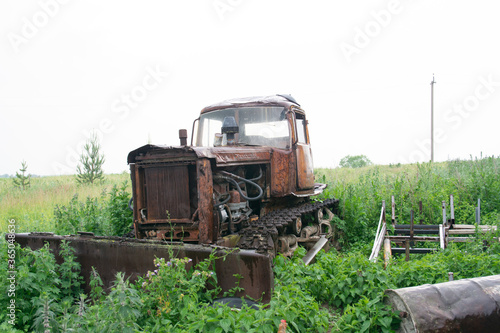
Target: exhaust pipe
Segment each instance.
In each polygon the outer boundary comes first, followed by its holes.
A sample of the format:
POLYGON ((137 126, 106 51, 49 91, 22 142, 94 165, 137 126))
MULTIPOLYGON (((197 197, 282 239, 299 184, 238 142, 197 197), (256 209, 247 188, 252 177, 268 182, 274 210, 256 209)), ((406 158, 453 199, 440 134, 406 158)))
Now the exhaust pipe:
POLYGON ((187 139, 188 135, 187 134, 187 130, 185 129, 180 129, 179 132, 180 145, 182 146, 186 146, 187 144, 187 139))

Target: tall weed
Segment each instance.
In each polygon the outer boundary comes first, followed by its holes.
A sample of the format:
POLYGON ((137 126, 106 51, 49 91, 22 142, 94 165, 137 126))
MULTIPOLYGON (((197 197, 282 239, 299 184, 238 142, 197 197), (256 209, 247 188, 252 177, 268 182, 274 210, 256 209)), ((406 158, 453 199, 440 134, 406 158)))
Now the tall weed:
POLYGON ((454 195, 455 219, 457 223, 473 224, 475 220, 475 209, 478 199, 481 199, 481 220, 483 224, 498 224, 500 220, 500 164, 500 158, 491 157, 463 161, 459 160, 442 163, 425 163, 400 167, 398 172, 393 172, 392 167, 374 166, 358 169, 322 169, 315 171, 328 186, 322 196, 340 198, 339 218, 345 221, 343 230, 348 244, 373 241, 379 218, 382 200, 386 200, 386 216, 391 217, 391 196, 395 195, 396 207, 396 223, 409 223, 411 211, 415 212, 415 223, 437 224, 442 223, 441 204, 443 200, 449 208, 449 196, 454 195), (419 201, 422 201, 423 213, 419 214, 419 201))
POLYGON ((54 210, 55 226, 55 232, 59 234, 75 234, 79 231, 92 232, 98 235, 109 235, 121 236, 130 232, 130 227, 132 223, 132 212, 128 209, 128 204, 130 197, 127 182, 123 182, 120 186, 114 185, 109 193, 103 191, 99 199, 97 198, 87 197, 84 201, 80 201, 78 195, 73 196, 68 205, 56 205, 54 210))

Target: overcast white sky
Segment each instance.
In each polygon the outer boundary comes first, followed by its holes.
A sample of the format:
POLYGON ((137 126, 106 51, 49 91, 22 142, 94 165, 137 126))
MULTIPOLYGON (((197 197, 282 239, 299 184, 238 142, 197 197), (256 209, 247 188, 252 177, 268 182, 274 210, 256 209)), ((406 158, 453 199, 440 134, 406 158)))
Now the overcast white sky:
POLYGON ((106 158, 105 173, 117 173, 128 169, 126 159, 128 152, 147 143, 178 145, 178 129, 187 127, 190 141, 192 123, 204 106, 229 98, 287 93, 292 94, 306 111, 309 122, 315 167, 336 167, 343 156, 365 154, 376 164, 421 162, 430 160, 430 83, 435 72, 435 161, 483 155, 499 155, 500 93, 500 5, 492 1, 386 1, 258 1, 254 0, 156 1, 49 0, 29 1, 3 0, 0 4, 0 174, 14 174, 26 159, 31 174, 46 175, 75 173, 78 156, 89 132, 98 130, 106 158))

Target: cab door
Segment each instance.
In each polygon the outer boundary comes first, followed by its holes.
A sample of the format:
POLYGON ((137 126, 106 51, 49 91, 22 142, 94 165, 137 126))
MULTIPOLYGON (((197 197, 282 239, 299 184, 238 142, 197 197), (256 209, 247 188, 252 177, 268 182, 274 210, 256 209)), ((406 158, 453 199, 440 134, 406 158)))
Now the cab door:
POLYGON ((297 174, 297 190, 301 191, 313 189, 315 184, 314 179, 314 172, 312 154, 307 128, 307 121, 304 114, 299 113, 295 113, 295 129, 294 146, 296 158, 297 174))

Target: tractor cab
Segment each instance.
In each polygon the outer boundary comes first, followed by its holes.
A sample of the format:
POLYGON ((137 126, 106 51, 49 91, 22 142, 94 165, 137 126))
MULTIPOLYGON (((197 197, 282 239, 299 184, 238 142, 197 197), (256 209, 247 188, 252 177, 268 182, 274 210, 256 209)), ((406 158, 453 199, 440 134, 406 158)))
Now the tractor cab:
POLYGON ((226 147, 238 155, 238 147, 250 146, 271 148, 274 153, 288 155, 293 155, 290 166, 293 170, 284 167, 283 171, 296 176, 295 183, 290 188, 291 192, 298 195, 302 192, 311 195, 311 191, 314 187, 313 162, 305 113, 297 102, 290 95, 276 95, 267 97, 256 97, 230 100, 206 107, 201 111, 201 115, 195 122, 193 127, 192 146, 201 147, 226 147))

